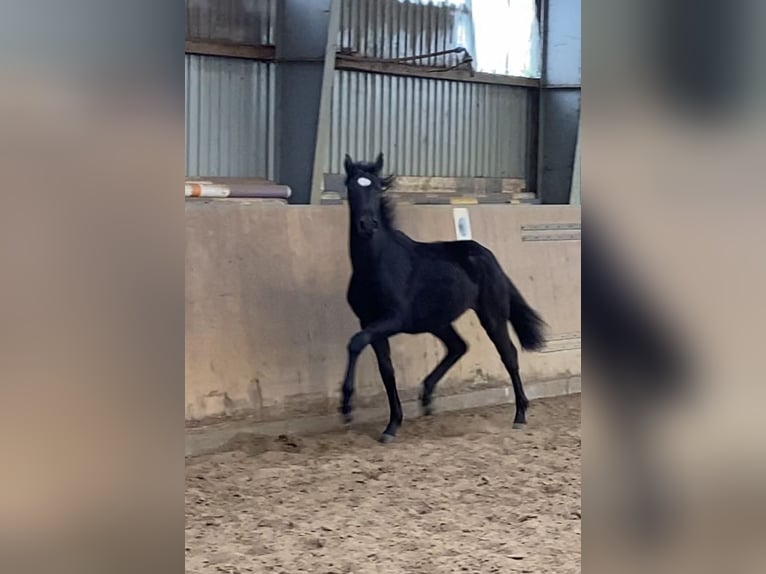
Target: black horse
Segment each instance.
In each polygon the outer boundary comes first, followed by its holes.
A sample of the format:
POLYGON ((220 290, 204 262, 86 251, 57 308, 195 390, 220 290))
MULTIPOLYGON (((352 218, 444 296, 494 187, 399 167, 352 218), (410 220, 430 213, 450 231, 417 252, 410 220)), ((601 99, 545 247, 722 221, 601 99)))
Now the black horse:
POLYGON ((392 441, 403 418, 390 355, 389 337, 401 333, 432 333, 446 345, 447 355, 424 380, 421 401, 424 414, 430 414, 433 391, 437 383, 466 352, 468 347, 451 324, 468 309, 473 309, 498 351, 512 381, 516 407, 514 428, 519 428, 526 423, 525 413, 528 405, 519 373, 517 351, 510 338, 506 323, 510 321, 524 349, 537 350, 544 344, 543 328, 545 324, 538 313, 530 307, 502 269, 490 250, 473 241, 459 241, 426 243, 414 241, 395 227, 393 203, 385 193, 393 181, 393 177, 382 177, 383 155, 379 154, 375 163, 354 162, 347 154, 344 163, 350 213, 350 253, 353 271, 346 299, 360 321, 362 329, 351 338, 348 347, 348 363, 342 390, 341 412, 346 422, 351 420, 356 360, 367 344, 373 347, 389 401, 390 420, 380 439, 383 443, 392 441))

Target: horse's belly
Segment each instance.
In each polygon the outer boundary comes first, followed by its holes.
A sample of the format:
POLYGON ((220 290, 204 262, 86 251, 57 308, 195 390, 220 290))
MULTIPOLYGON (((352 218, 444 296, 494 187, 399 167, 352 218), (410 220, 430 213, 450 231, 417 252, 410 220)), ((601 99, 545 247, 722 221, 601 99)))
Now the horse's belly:
POLYGON ((468 309, 472 307, 478 295, 478 287, 467 279, 459 278, 444 278, 439 282, 435 282, 429 286, 419 290, 413 295, 411 311, 412 321, 412 330, 416 332, 428 331, 433 328, 443 327, 455 321, 468 309))

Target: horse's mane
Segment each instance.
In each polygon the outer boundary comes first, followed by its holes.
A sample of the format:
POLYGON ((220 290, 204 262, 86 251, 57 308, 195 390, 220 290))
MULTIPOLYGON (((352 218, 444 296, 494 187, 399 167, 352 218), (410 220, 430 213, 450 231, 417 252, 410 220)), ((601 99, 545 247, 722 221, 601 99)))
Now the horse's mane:
POLYGON ((387 191, 392 187, 395 181, 395 175, 391 174, 384 178, 381 178, 381 214, 382 224, 389 229, 396 229, 396 215, 395 202, 392 196, 385 193, 387 191))

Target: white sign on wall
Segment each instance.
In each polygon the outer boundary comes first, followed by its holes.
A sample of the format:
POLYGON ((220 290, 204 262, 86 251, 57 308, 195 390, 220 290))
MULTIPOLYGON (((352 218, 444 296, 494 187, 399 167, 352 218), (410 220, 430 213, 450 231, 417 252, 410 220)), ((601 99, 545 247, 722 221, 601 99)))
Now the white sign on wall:
POLYGON ((456 240, 471 240, 472 237, 469 214, 467 208, 453 208, 453 214, 455 226, 456 240))

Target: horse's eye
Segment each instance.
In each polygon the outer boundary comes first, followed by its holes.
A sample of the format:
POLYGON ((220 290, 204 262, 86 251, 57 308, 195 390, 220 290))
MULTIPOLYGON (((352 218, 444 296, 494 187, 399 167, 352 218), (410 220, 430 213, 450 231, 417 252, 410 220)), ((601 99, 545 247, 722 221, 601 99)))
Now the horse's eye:
POLYGON ((371 185, 372 181, 369 179, 365 177, 359 177, 357 180, 358 185, 362 186, 363 187, 368 187, 371 185))

